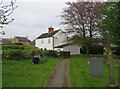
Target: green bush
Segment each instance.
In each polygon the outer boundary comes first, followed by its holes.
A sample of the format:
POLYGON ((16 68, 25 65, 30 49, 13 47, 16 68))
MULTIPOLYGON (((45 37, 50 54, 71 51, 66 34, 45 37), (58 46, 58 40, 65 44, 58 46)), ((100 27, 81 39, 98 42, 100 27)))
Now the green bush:
POLYGON ((36 47, 32 46, 20 45, 2 45, 2 48, 3 50, 8 49, 17 49, 28 50, 35 49, 39 49, 36 47))
POLYGON ((8 50, 3 50, 2 53, 2 59, 5 60, 22 60, 23 58, 23 53, 21 49, 6 49, 8 50))
MULTIPOLYGON (((103 54, 103 50, 104 52, 103 47, 102 45, 94 44, 92 45, 91 46, 89 52, 91 54, 103 54)), ((80 50, 82 54, 86 54, 86 47, 84 46, 82 46, 81 50, 80 50)))
POLYGON ((2 45, 2 50, 13 49, 22 49, 23 51, 24 47, 25 46, 15 45, 2 45))
POLYGON ((118 47, 112 47, 111 49, 113 52, 113 54, 118 55, 120 55, 120 46, 116 46, 118 47))
POLYGON ((57 51, 53 50, 45 50, 45 55, 48 56, 53 57, 57 57, 57 51))
POLYGON ((21 43, 4 43, 6 44, 1 44, 4 45, 24 45, 21 43))
POLYGON ((22 50, 23 58, 25 60, 32 59, 33 58, 32 51, 30 50, 22 50))
POLYGON ((3 52, 2 57, 3 55, 2 59, 5 60, 24 60, 33 59, 34 55, 38 54, 39 55, 43 58, 46 56, 57 57, 57 52, 53 50, 42 50, 36 47, 32 46, 18 45, 2 45, 2 50, 3 52))

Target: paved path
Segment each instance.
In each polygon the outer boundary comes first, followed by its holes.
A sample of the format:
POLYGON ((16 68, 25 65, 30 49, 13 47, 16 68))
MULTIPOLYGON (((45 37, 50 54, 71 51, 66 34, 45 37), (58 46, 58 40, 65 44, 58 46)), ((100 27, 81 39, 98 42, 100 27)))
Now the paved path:
POLYGON ((68 71, 68 59, 63 59, 63 60, 59 62, 59 63, 56 67, 54 71, 53 70, 52 74, 45 87, 70 87, 69 84, 68 71))

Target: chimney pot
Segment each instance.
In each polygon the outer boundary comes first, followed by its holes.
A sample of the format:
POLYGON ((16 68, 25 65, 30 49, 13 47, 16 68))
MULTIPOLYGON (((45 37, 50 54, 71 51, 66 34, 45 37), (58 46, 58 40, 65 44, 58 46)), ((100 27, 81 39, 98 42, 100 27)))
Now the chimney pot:
POLYGON ((54 29, 51 25, 48 29, 48 33, 55 31, 54 30, 54 29))

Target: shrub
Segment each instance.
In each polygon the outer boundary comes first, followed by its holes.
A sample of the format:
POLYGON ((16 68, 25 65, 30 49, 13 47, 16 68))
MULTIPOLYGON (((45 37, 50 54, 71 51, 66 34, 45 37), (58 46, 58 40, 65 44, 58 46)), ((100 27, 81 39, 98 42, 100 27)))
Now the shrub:
POLYGON ((41 56, 42 58, 44 55, 44 51, 40 49, 33 49, 31 50, 32 52, 31 56, 32 55, 33 56, 37 54, 41 56))
POLYGON ((25 46, 17 45, 2 45, 2 49, 4 50, 11 49, 22 49, 23 51, 24 47, 25 46))
POLYGON ((6 60, 22 60, 23 59, 24 60, 33 59, 34 55, 39 54, 42 58, 46 56, 58 57, 57 56, 57 52, 53 50, 42 50, 36 47, 32 46, 18 45, 2 45, 3 55, 2 53, 3 58, 1 59, 6 60))
POLYGON ((111 49, 113 52, 113 54, 118 55, 120 55, 120 46, 116 46, 118 47, 112 47, 111 49))
POLYGON ((17 49, 28 50, 35 49, 39 49, 36 47, 32 46, 20 45, 2 45, 2 48, 3 50, 8 49, 17 49))
POLYGON ((17 50, 13 49, 6 49, 8 50, 4 50, 2 51, 3 55, 2 53, 2 59, 5 60, 19 60, 23 59, 23 54, 21 49, 15 49, 17 50))
POLYGON ((32 59, 33 58, 32 51, 30 50, 22 50, 23 58, 25 60, 32 59))
MULTIPOLYGON (((96 44, 92 44, 89 51, 90 54, 103 54, 103 50, 104 52, 103 47, 104 46, 96 44)), ((82 46, 81 51, 80 49, 81 53, 86 54, 86 47, 84 46, 82 46)))
POLYGON ((4 43, 6 44, 1 44, 4 45, 24 45, 21 43, 4 43))
POLYGON ((57 51, 53 50, 45 50, 45 55, 48 56, 53 57, 57 57, 57 51))

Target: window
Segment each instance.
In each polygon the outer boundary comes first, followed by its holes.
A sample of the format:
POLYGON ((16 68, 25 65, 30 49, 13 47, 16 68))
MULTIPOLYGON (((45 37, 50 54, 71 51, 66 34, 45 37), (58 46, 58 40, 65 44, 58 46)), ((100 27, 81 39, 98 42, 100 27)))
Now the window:
POLYGON ((42 39, 41 44, 43 44, 43 40, 42 39))
POLYGON ((48 39, 48 43, 50 43, 50 39, 48 39))
POLYGON ((54 38, 57 39, 57 37, 54 38))

